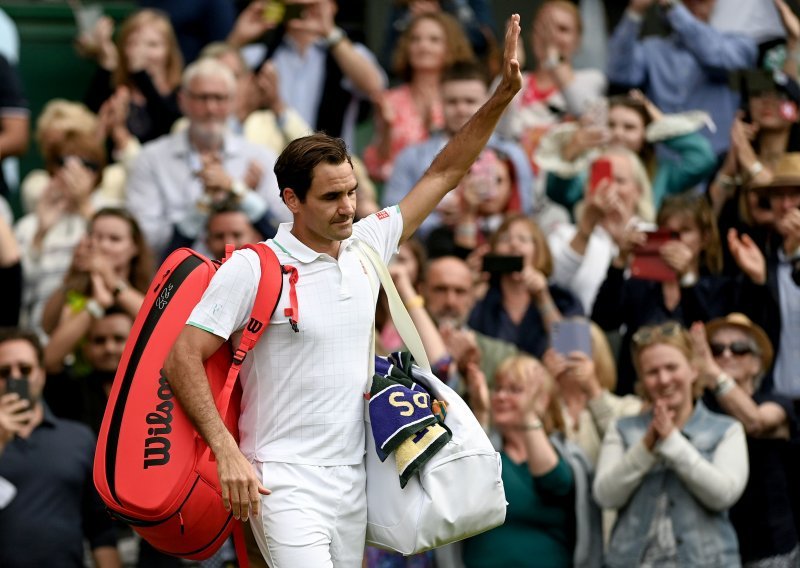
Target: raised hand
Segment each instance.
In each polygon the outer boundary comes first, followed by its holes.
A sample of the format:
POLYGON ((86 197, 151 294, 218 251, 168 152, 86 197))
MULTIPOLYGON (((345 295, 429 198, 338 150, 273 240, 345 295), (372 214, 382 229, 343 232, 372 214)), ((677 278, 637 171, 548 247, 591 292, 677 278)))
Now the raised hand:
POLYGON ((228 42, 237 47, 246 45, 256 40, 269 30, 273 29, 277 24, 263 17, 263 13, 268 3, 278 1, 276 0, 270 0, 260 1, 251 2, 241 13, 234 24, 234 27, 228 37, 228 42))
POLYGON ((740 238, 735 228, 730 228, 727 235, 728 247, 736 263, 743 272, 756 284, 765 284, 767 274, 766 267, 766 261, 764 255, 749 235, 743 233, 740 238))
POLYGON ((518 39, 521 31, 519 14, 513 14, 511 17, 507 26, 504 43, 503 69, 501 81, 497 88, 498 92, 504 92, 511 99, 521 89, 523 81, 517 52, 518 46, 518 39))
POLYGON ((666 264, 676 272, 680 276, 682 276, 691 270, 694 259, 690 248, 682 242, 678 240, 672 240, 660 246, 659 253, 666 264))
POLYGON ((694 322, 690 328, 689 331, 697 364, 702 375, 706 378, 711 378, 716 377, 720 374, 721 370, 716 362, 710 349, 704 324, 701 322, 694 322))

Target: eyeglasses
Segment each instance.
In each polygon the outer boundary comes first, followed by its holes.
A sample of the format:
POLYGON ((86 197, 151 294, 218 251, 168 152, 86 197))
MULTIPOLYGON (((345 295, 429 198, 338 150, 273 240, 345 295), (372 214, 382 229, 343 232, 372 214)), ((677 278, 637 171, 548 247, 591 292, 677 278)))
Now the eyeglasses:
POLYGON ((680 336, 683 328, 679 323, 672 321, 659 325, 643 326, 632 335, 632 343, 637 347, 642 347, 657 342, 659 339, 680 336))
POLYGON ((711 342, 710 347, 712 354, 716 357, 722 356, 728 349, 733 356, 742 356, 756 353, 755 347, 751 344, 745 341, 735 341, 729 344, 715 342, 711 342))
POLYGON ((198 101, 205 103, 213 102, 219 104, 226 103, 230 98, 230 94, 210 93, 197 93, 190 91, 186 91, 188 96, 192 99, 198 101))
POLYGON ((100 170, 100 163, 79 156, 71 155, 67 155, 65 156, 57 156, 54 161, 59 168, 64 166, 69 159, 73 158, 80 161, 83 166, 91 171, 96 172, 100 170))
POLYGON ((35 366, 28 364, 24 363, 15 364, 0 366, 0 378, 7 380, 12 376, 12 371, 15 367, 18 368, 21 376, 26 377, 30 376, 35 366))

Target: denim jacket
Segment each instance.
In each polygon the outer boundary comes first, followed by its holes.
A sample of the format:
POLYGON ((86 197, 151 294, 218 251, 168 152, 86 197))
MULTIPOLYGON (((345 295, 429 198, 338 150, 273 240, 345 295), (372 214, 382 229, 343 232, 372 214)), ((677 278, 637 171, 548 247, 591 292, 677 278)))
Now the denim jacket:
MULTIPOLYGON (((668 495, 669 511, 677 546, 679 565, 697 567, 731 567, 740 566, 737 537, 726 511, 717 512, 708 509, 694 497, 675 473, 660 461, 647 474, 626 505, 621 509, 612 534, 605 563, 612 567, 627 567, 639 565, 647 544, 647 536, 656 510, 657 496, 663 492, 668 495)), ((711 460, 718 445, 734 422, 731 418, 710 412, 699 400, 691 417, 682 430, 683 434, 706 459, 711 460)), ((619 419, 617 427, 626 449, 639 442, 644 436, 652 417, 651 413, 619 419)))

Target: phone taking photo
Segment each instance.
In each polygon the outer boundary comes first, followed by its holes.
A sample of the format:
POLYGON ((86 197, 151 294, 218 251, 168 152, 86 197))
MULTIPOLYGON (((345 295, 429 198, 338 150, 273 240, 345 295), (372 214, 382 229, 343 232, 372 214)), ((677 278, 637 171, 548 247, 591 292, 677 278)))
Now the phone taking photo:
POLYGON ((491 274, 505 274, 522 271, 523 267, 523 257, 519 256, 486 254, 483 258, 483 263, 482 270, 491 274))
POLYGON ((610 182, 613 177, 613 166, 610 159, 601 157, 597 159, 592 163, 590 172, 589 191, 591 193, 595 193, 600 184, 607 180, 610 182))
POLYGON ((10 378, 6 380, 6 393, 16 393, 20 399, 30 401, 30 397, 29 382, 27 378, 15 379, 10 378))
POLYGON ((263 12, 263 20, 277 26, 280 23, 294 19, 302 19, 303 4, 287 3, 281 0, 268 0, 263 12))
POLYGON ((560 354, 566 356, 573 352, 580 352, 590 357, 592 356, 590 325, 588 321, 582 318, 576 318, 554 322, 551 338, 553 349, 560 354))
POLYGON ((678 280, 675 272, 663 259, 660 254, 660 247, 672 240, 676 240, 680 237, 676 232, 664 229, 659 229, 654 231, 645 231, 647 240, 641 245, 634 248, 630 270, 632 278, 664 282, 678 280))

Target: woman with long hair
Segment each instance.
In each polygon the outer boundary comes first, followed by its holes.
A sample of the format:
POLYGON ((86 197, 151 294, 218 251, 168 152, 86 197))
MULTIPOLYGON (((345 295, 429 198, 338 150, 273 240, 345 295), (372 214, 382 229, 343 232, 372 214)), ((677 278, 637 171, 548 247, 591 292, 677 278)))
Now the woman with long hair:
MULTIPOLYGON (((133 13, 121 24, 116 43, 116 50, 111 47, 100 50, 115 52, 117 57, 102 62, 87 92, 86 103, 92 110, 99 111, 105 102, 113 97, 119 97, 124 104, 127 116, 123 118, 129 132, 142 143, 147 142, 170 132, 172 125, 180 116, 177 100, 177 94, 183 69, 183 60, 173 28, 167 15, 158 10, 146 8, 133 13)), ((109 33, 103 41, 107 43, 111 41, 109 33)))
MULTIPOLYGON (((665 199, 657 218, 658 227, 671 233, 671 238, 658 249, 659 258, 671 273, 669 278, 661 279, 645 274, 643 278, 626 271, 634 255, 634 244, 642 243, 646 236, 632 228, 628 233, 635 233, 625 241, 609 267, 594 303, 592 318, 605 331, 615 331, 624 326, 626 331, 622 339, 623 352, 629 348, 633 333, 641 326, 668 320, 678 321, 689 327, 694 321, 708 321, 729 312, 735 300, 737 287, 734 279, 722 276, 722 250, 713 213, 703 197, 682 194, 665 199)), ((631 392, 634 379, 634 371, 629 359, 623 357, 620 361, 618 393, 625 394, 631 392)))
POLYGON ((108 208, 98 211, 91 219, 87 237, 76 247, 72 264, 62 287, 49 301, 48 312, 60 311, 60 315, 53 328, 45 353, 45 365, 49 372, 59 372, 66 357, 87 333, 93 319, 100 317, 110 308, 115 307, 127 313, 133 318, 138 314, 153 272, 153 257, 134 218, 125 209, 108 208))
POLYGON ((645 166, 652 188, 654 205, 657 209, 665 197, 690 190, 710 176, 716 166, 716 158, 709 142, 699 131, 709 118, 703 112, 690 112, 674 115, 665 115, 650 101, 636 90, 628 94, 608 98, 607 124, 596 125, 587 121, 562 124, 550 131, 543 139, 535 158, 537 164, 550 174, 547 180, 547 196, 570 209, 584 196, 591 163, 607 147, 621 146, 636 154, 645 166))
POLYGON ((444 125, 440 86, 441 73, 447 67, 458 62, 471 61, 475 56, 457 21, 451 16, 443 12, 429 12, 416 15, 402 35, 395 49, 393 70, 403 83, 382 93, 376 107, 376 132, 373 141, 364 151, 364 162, 371 177, 377 181, 385 181, 390 177, 395 157, 407 146, 427 139, 431 131, 441 129, 444 125))
POLYGON ((570 292, 547 281, 552 271, 552 259, 544 234, 534 221, 520 214, 508 216, 493 235, 490 241, 490 253, 521 257, 522 270, 492 275, 488 291, 483 299, 476 304, 469 318, 469 327, 478 332, 513 343, 519 348, 535 356, 541 357, 549 344, 548 338, 553 323, 560 320, 563 316, 584 315, 579 300, 570 292))
POLYGON ((564 423, 554 379, 540 361, 528 355, 517 355, 505 360, 497 369, 490 398, 483 374, 475 363, 470 365, 470 399, 485 427, 489 426, 487 416, 491 415, 491 425, 499 435, 501 442, 502 475, 508 503, 506 522, 501 526, 466 540, 463 545, 464 564, 468 568, 496 566, 525 566, 533 564, 584 567, 602 565, 602 545, 599 511, 592 501, 589 488, 591 467, 582 452, 564 439, 564 423))

